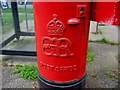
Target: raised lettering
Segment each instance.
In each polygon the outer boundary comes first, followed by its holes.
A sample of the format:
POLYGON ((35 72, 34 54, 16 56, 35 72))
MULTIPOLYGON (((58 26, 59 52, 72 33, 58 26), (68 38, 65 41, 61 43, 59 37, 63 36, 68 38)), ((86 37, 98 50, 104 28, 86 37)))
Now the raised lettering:
POLYGON ((43 68, 50 71, 59 72, 72 72, 77 70, 77 66, 76 65, 68 66, 61 66, 63 67, 59 66, 60 67, 51 65, 41 62, 40 61, 41 67, 42 68, 43 68))
POLYGON ((42 46, 43 44, 42 49, 44 53, 45 54, 49 56, 64 57, 68 57, 73 55, 74 54, 70 52, 70 48, 72 44, 70 40, 66 38, 60 38, 58 39, 56 38, 44 37, 42 41, 42 46))

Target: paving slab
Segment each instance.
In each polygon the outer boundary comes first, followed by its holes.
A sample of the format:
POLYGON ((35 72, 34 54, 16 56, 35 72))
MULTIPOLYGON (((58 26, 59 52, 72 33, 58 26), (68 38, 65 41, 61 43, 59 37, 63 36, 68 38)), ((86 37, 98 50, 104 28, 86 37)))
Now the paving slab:
POLYGON ((36 37, 21 37, 20 40, 18 40, 14 39, 14 40, 4 47, 1 49, 6 50, 12 50, 25 51, 36 51, 35 38, 36 37))
POLYGON ((92 40, 97 40, 103 38, 105 38, 112 42, 117 42, 118 44, 118 26, 107 25, 103 26, 99 26, 98 29, 103 33, 101 34, 93 34, 90 32, 95 32, 96 31, 96 27, 97 23, 92 21, 91 22, 90 28, 89 39, 92 40))
MULTIPOLYGON (((24 79, 17 76, 18 75, 13 74, 12 67, 8 67, 10 66, 6 67, 3 67, 2 70, 3 70, 2 73, 3 80, 2 81, 2 88, 34 88, 35 83, 37 85, 35 86, 39 86, 37 84, 37 81, 29 80, 24 79)), ((37 87, 37 88, 38 88, 39 87, 37 87)))
POLYGON ((88 63, 87 66, 87 75, 88 73, 87 82, 87 87, 92 88, 114 88, 118 87, 118 79, 114 80, 113 80, 106 75, 107 72, 115 72, 117 73, 116 75, 118 76, 118 57, 117 59, 118 53, 118 46, 111 46, 106 44, 90 43, 89 44, 89 45, 91 48, 95 57, 93 62, 88 63))
POLYGON ((0 90, 2 89, 2 64, 1 66, 2 62, 2 57, 0 55, 0 90))

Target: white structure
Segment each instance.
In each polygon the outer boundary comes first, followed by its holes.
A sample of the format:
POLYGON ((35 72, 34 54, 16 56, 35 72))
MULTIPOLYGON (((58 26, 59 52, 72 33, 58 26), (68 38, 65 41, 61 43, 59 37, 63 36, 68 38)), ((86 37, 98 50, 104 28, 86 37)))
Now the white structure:
POLYGON ((0 0, 1 5, 2 9, 4 9, 9 8, 8 1, 9 0, 0 0))

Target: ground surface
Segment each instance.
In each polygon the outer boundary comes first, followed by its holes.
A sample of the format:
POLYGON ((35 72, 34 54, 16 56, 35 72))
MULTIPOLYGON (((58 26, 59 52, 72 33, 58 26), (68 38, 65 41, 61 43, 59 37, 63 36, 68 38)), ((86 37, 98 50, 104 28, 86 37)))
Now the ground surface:
POLYGON ((116 71, 118 67, 118 61, 115 56, 117 56, 118 52, 118 50, 117 46, 114 46, 112 47, 105 44, 91 43, 89 43, 89 45, 92 49, 94 53, 95 57, 95 60, 94 61, 87 64, 87 75, 88 73, 87 82, 87 87, 94 88, 113 88, 117 87, 118 83, 118 80, 117 79, 115 80, 110 79, 108 75, 106 75, 107 72, 116 71))
MULTIPOLYGON (((117 45, 111 46, 113 45, 103 44, 102 44, 94 42, 95 43, 90 42, 89 45, 91 48, 93 52, 95 57, 94 61, 87 63, 87 74, 86 87, 89 88, 114 88, 118 86, 118 79, 112 79, 109 77, 109 73, 107 76, 106 73, 109 72, 113 71, 115 73, 111 73, 117 75, 118 75, 118 47, 117 45)), ((3 61, 2 72, 2 88, 31 88, 38 87, 37 82, 37 81, 28 80, 20 78, 12 73, 12 65, 15 64, 36 64, 37 66, 36 57, 25 57, 7 56, 3 56, 2 63, 3 61)), ((23 50, 31 50, 35 51, 35 42, 34 38, 30 38, 21 37, 21 40, 16 42, 16 40, 14 41, 4 48, 5 49, 23 50)), ((93 39, 91 40, 102 38, 104 37, 112 41, 118 42, 118 32, 117 27, 109 26, 100 26, 99 29, 104 33, 101 35, 95 35, 90 33, 90 35, 89 39, 93 39)), ((90 30, 95 31, 95 27, 94 23, 91 23, 91 27, 90 30)), ((23 29, 25 27, 24 24, 25 26, 24 21, 20 24, 23 25, 23 29)), ((33 24, 33 21, 31 21, 30 26, 34 25, 33 24)))

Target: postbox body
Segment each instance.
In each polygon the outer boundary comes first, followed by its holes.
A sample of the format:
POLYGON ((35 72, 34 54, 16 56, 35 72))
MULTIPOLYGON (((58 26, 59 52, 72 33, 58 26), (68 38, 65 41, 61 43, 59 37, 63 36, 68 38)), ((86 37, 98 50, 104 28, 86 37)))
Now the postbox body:
POLYGON ((91 9, 92 13, 91 16, 91 20, 99 22, 106 24, 114 25, 118 26, 119 25, 120 27, 120 0, 119 2, 117 1, 115 2, 92 2, 92 11, 91 9))
MULTIPOLYGON (((40 2, 35 2, 33 3, 34 7, 34 16, 35 26, 36 46, 37 52, 38 66, 39 78, 41 82, 46 84, 48 86, 64 88, 67 87, 72 87, 76 85, 80 86, 80 85, 84 80, 85 82, 86 66, 86 56, 87 52, 88 40, 89 29, 90 19, 96 21, 108 24, 116 25, 120 25, 120 16, 119 18, 120 13, 118 10, 120 7, 120 3, 116 2, 107 3, 101 2, 94 2, 91 6, 91 2, 79 2, 79 0, 49 0, 51 1, 43 0, 38 1, 40 2), (107 9, 111 8, 111 10, 110 11, 107 9)), ((44 87, 45 84, 40 85, 44 87)))
POLYGON ((34 2, 34 6, 35 24, 36 41, 37 49, 38 69, 39 72, 41 76, 48 80, 50 80, 56 82, 69 82, 75 80, 80 79, 85 75, 86 71, 86 56, 87 50, 88 38, 90 19, 90 3, 86 2, 82 3, 84 2, 34 2))

